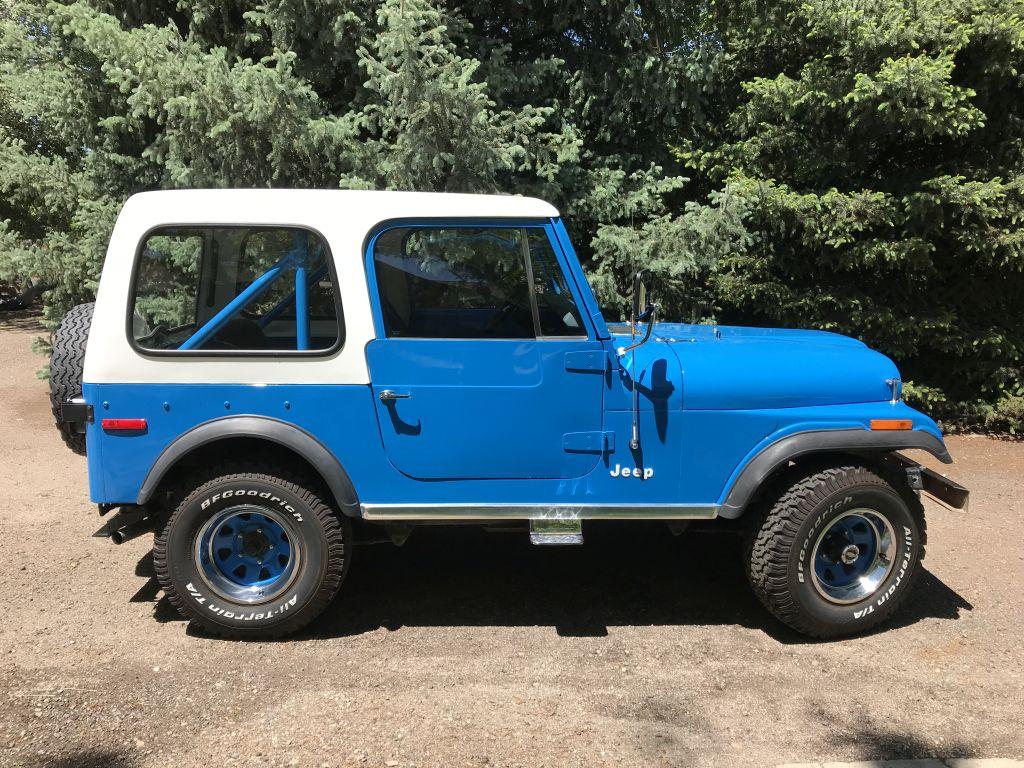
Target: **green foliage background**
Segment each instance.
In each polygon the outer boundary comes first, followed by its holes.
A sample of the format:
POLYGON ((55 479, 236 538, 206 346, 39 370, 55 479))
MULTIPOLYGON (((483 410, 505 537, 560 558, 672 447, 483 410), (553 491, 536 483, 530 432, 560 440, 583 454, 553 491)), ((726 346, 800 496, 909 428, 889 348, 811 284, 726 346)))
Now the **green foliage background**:
POLYGON ((908 396, 951 425, 1017 430, 1024 426, 1024 17, 1023 0, 851 0, 678 2, 467 0, 458 6, 436 0, 166 0, 0 1, 0 279, 45 281, 47 319, 92 296, 107 239, 120 205, 132 192, 161 187, 289 186, 515 192, 548 198, 563 210, 602 302, 621 310, 630 272, 641 263, 662 273, 668 314, 685 319, 825 328, 856 336, 894 357, 909 381, 908 396))

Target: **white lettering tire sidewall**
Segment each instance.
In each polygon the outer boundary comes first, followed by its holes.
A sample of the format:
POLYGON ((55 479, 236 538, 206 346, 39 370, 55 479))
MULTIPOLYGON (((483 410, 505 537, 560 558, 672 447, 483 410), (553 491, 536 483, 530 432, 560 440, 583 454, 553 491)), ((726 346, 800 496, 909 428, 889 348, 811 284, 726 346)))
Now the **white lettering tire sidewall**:
POLYGON ((893 491, 876 487, 851 487, 837 492, 820 503, 801 525, 790 558, 789 578, 791 594, 802 610, 818 621, 848 628, 848 632, 856 632, 859 625, 867 627, 875 624, 892 612, 903 597, 903 592, 911 586, 916 569, 920 567, 921 535, 916 521, 900 497, 893 491), (836 604, 825 599, 814 586, 812 557, 815 541, 830 522, 851 509, 869 508, 888 519, 893 528, 896 548, 893 568, 876 591, 865 599, 851 604, 836 604))
POLYGON ((212 484, 205 493, 192 499, 172 523, 167 538, 168 573, 175 590, 193 612, 201 616, 204 621, 232 628, 258 627, 267 628, 287 621, 304 608, 318 591, 326 571, 327 545, 318 517, 293 493, 275 483, 256 479, 226 479, 221 483, 212 484), (202 577, 193 557, 195 540, 203 524, 218 511, 241 504, 267 506, 289 516, 299 534, 302 551, 298 572, 288 589, 271 601, 256 606, 228 600, 214 592, 202 577))

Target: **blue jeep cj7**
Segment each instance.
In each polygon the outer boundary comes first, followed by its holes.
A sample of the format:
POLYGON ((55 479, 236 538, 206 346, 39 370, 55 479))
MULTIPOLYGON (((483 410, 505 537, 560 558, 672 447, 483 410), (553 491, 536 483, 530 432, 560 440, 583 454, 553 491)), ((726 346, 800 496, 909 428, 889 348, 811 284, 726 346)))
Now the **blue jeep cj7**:
POLYGON ((352 555, 353 530, 376 526, 399 542, 419 523, 520 524, 536 544, 582 544, 584 519, 739 520, 747 535, 745 570, 760 601, 785 624, 814 637, 859 633, 888 617, 910 590, 925 548, 922 491, 951 508, 966 508, 968 491, 897 452, 918 448, 951 462, 935 422, 901 402, 900 375, 890 360, 853 339, 825 332, 661 323, 643 271, 635 278, 631 322, 609 325, 597 305, 557 211, 542 201, 518 197, 378 192, 263 190, 192 190, 140 194, 127 201, 113 232, 95 303, 73 308, 55 333, 50 385, 57 423, 67 444, 88 456, 90 492, 102 515, 117 509, 100 533, 118 542, 155 530, 154 561, 161 587, 181 613, 215 634, 246 638, 282 636, 314 619, 339 591, 352 555))

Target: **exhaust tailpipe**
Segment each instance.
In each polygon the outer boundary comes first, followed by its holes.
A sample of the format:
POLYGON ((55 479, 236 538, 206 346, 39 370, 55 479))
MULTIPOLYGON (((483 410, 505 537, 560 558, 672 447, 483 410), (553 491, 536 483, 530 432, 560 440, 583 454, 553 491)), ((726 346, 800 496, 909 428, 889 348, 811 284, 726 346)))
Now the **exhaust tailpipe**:
POLYGON ((139 521, 123 527, 110 533, 109 538, 115 544, 119 545, 153 530, 152 521, 150 518, 145 518, 139 521))

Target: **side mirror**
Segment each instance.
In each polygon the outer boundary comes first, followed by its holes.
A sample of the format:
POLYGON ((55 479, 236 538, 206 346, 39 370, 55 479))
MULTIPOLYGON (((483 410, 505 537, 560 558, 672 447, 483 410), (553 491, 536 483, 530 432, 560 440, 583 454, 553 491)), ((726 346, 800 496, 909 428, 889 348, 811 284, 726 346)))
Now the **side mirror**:
POLYGON ((635 274, 633 282, 632 310, 630 321, 631 333, 635 336, 637 323, 646 322, 645 334, 641 340, 633 342, 630 346, 619 348, 618 353, 621 357, 628 352, 646 343, 650 338, 656 319, 658 306, 654 301, 654 294, 649 285, 651 278, 651 272, 647 269, 642 269, 635 274))
POLYGON ((633 324, 647 320, 654 308, 653 299, 653 292, 648 287, 651 277, 651 272, 647 269, 642 269, 635 274, 633 281, 631 322, 633 324))

